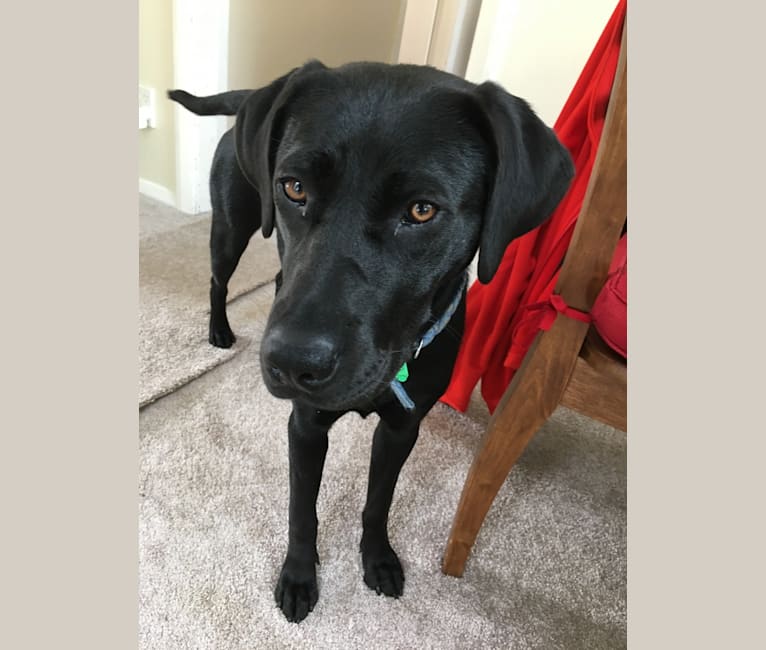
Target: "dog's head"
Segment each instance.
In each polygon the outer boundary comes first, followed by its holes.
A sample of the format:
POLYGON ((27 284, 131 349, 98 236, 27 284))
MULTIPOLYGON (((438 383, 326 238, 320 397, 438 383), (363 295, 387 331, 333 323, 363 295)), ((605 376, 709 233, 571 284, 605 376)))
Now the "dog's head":
POLYGON ((384 390, 435 317, 431 309, 438 292, 464 271, 479 250, 478 276, 483 284, 492 279, 509 242, 544 222, 565 193, 573 174, 571 159, 554 134, 523 101, 491 83, 476 85, 429 67, 362 63, 331 69, 312 61, 251 95, 238 112, 234 135, 240 169, 260 193, 263 236, 276 229, 282 266, 281 282, 261 345, 262 368, 267 386, 277 397, 301 398, 319 408, 342 410, 367 401, 384 390))

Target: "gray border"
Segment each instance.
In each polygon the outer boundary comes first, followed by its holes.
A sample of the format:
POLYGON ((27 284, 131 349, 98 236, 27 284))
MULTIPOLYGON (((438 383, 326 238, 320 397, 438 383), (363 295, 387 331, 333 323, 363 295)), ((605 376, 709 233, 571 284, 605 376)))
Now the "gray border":
POLYGON ((4 370, 2 451, 3 604, 0 647, 11 648, 135 648, 137 644, 137 332, 137 140, 135 122, 137 71, 137 4, 88 1, 58 3, 15 3, 5 17, 2 44, 5 124, 2 149, 3 207, 2 249, 4 370))

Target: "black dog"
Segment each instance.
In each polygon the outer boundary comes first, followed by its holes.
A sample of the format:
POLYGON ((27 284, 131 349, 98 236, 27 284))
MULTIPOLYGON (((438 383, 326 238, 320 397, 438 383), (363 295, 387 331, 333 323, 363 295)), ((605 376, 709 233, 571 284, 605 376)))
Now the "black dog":
POLYGON ((236 126, 222 136, 213 160, 210 187, 213 210, 210 343, 224 348, 235 341, 226 316, 227 284, 252 234, 260 227, 266 238, 276 227, 281 269, 277 277, 277 293, 260 347, 263 378, 272 395, 293 400, 289 425, 290 496, 288 552, 274 594, 287 619, 300 622, 317 602, 316 502, 331 424, 348 411, 381 416, 374 436, 361 543, 364 580, 370 588, 396 598, 403 593, 404 574, 387 535, 388 514, 398 475, 417 438, 420 422, 448 386, 464 327, 466 270, 478 249, 478 277, 484 284, 492 278, 510 241, 544 222, 563 196, 574 173, 567 151, 525 102, 490 82, 477 85, 429 67, 359 63, 331 69, 314 60, 258 90, 236 91, 200 98, 176 89, 168 96, 199 115, 236 115, 236 126))

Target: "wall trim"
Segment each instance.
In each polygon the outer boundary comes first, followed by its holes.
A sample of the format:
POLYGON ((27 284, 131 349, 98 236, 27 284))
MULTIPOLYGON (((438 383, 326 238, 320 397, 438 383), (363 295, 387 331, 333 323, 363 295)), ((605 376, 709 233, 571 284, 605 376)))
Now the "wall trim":
MULTIPOLYGON (((173 44, 174 86, 197 95, 214 94, 228 89, 229 0, 173 0, 173 44)), ((211 210, 208 182, 211 163, 218 141, 228 127, 225 116, 197 116, 178 105, 174 105, 175 116, 176 170, 176 207, 183 212, 194 215, 211 210)))
POLYGON ((143 178, 139 178, 139 193, 172 207, 176 207, 176 196, 171 190, 166 187, 143 178))
POLYGON ((402 22, 399 48, 397 62, 424 65, 428 63, 428 55, 438 7, 438 0, 420 0, 416 2, 408 0, 405 7, 404 17, 402 22))
POLYGON ((481 83, 488 80, 496 80, 508 56, 511 45, 510 28, 514 25, 519 6, 523 0, 483 0, 481 3, 473 40, 466 68, 465 79, 475 83, 481 83))

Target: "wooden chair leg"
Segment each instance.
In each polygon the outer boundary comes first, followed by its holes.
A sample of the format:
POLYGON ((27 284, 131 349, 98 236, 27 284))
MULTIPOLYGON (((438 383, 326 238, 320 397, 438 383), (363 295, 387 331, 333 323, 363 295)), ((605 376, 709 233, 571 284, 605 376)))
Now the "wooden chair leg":
POLYGON ((491 419, 478 452, 469 471, 453 522, 442 564, 443 573, 458 577, 462 576, 468 556, 491 504, 511 469, 534 434, 551 415, 559 403, 570 376, 587 329, 587 324, 559 317, 550 330, 539 335, 513 379, 491 419))

